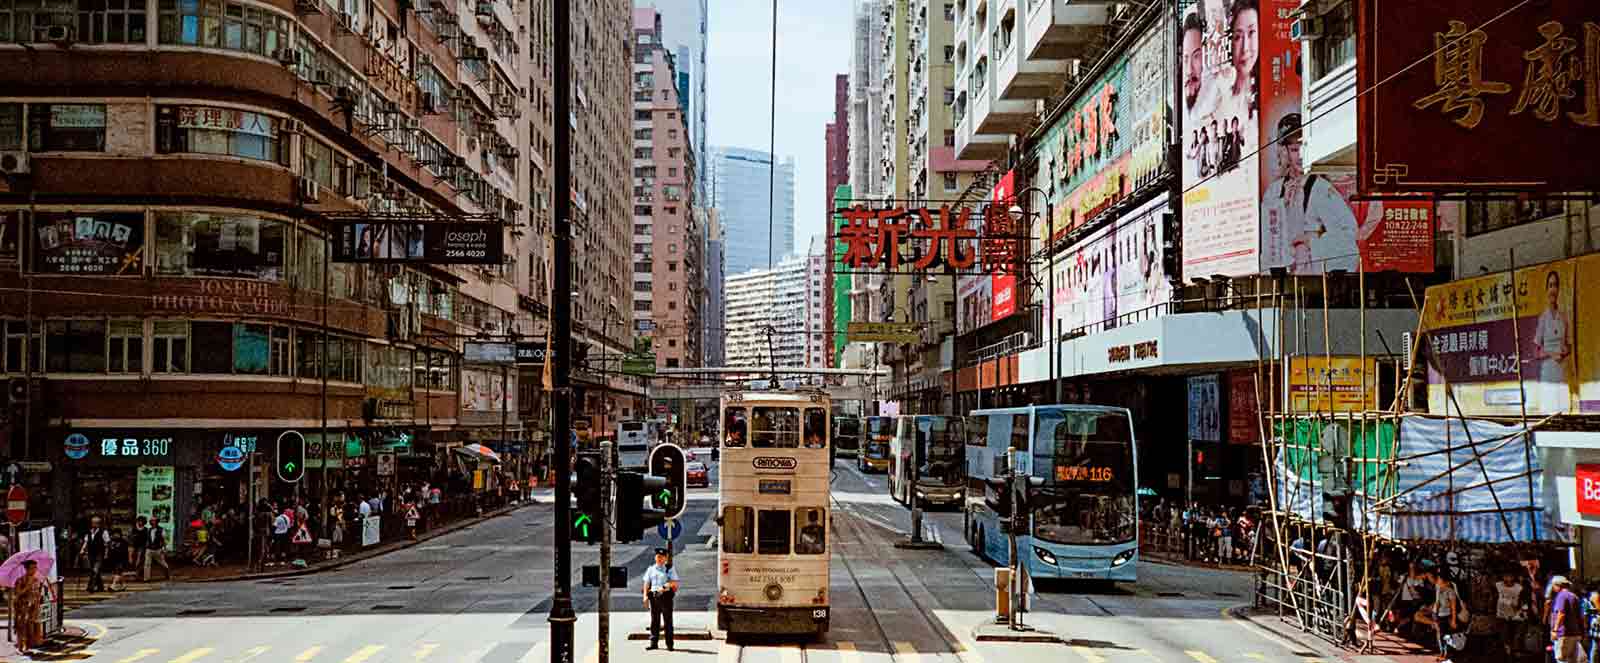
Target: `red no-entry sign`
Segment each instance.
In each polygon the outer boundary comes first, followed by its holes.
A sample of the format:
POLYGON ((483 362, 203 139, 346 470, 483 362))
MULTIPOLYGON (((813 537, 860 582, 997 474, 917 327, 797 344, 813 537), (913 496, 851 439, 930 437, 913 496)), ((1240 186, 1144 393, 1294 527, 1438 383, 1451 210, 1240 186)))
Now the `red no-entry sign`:
POLYGON ((28 493, 21 485, 12 485, 7 494, 6 518, 12 525, 21 525, 28 517, 28 493))

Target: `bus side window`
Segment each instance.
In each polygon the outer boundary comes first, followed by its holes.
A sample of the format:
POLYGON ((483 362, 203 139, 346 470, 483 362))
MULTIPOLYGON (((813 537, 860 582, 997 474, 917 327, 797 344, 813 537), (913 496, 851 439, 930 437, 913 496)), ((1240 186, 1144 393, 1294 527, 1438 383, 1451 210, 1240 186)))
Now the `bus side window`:
POLYGON ((758 542, 757 553, 764 555, 786 555, 790 553, 790 527, 791 513, 786 509, 783 510, 763 510, 758 513, 758 542))
POLYGON ((722 523, 723 553, 747 554, 753 551, 754 515, 752 507, 736 506, 728 506, 723 508, 722 523))
POLYGON ((812 507, 800 507, 795 509, 795 529, 799 534, 796 540, 794 548, 796 554, 823 554, 826 549, 826 528, 823 509, 812 507))

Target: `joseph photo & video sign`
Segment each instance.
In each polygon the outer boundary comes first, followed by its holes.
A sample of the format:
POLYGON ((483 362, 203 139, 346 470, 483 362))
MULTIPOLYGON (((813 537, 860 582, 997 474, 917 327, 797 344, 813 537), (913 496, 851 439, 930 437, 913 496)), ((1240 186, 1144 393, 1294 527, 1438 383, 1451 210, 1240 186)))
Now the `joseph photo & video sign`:
POLYGON ((479 222, 418 223, 389 221, 375 222, 349 221, 335 223, 336 241, 332 261, 342 263, 386 263, 409 262, 437 264, 501 264, 503 260, 503 239, 502 226, 495 223, 479 222))

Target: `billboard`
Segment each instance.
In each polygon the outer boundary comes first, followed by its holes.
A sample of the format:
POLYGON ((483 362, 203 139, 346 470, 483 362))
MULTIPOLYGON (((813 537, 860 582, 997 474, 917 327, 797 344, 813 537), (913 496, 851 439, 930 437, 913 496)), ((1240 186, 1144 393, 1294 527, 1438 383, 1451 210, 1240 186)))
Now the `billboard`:
POLYGON ((503 227, 498 223, 472 222, 425 223, 341 221, 332 224, 335 234, 333 262, 348 263, 414 262, 436 264, 501 264, 503 260, 503 227))
POLYGON ((1228 372, 1228 442, 1238 444, 1255 444, 1260 440, 1261 434, 1260 412, 1257 385, 1257 373, 1252 370, 1237 370, 1228 372))
POLYGON ((1291 356, 1287 376, 1288 402, 1292 412, 1297 414, 1357 412, 1383 407, 1378 402, 1376 359, 1369 356, 1364 364, 1359 356, 1291 356))
POLYGON ((1358 163, 1363 194, 1403 193, 1424 190, 1506 189, 1552 191, 1590 190, 1600 178, 1600 162, 1591 156, 1600 150, 1600 23, 1593 0, 1552 0, 1534 3, 1489 3, 1473 0, 1417 2, 1410 0, 1374 0, 1356 3, 1358 10, 1358 121, 1358 163))
POLYGON ((1145 31, 1135 43, 1081 90, 1073 101, 1036 144, 1034 156, 1040 164, 1040 188, 1051 191, 1052 224, 1039 224, 1032 234, 1041 244, 1053 224, 1055 242, 1077 228, 1089 223, 1110 206, 1165 174, 1164 150, 1167 137, 1167 103, 1170 96, 1169 56, 1164 17, 1145 31))
MULTIPOLYGON (((1293 185, 1283 180, 1270 185, 1263 200, 1262 259, 1264 268, 1284 267, 1292 273, 1319 274, 1325 269, 1356 272, 1358 255, 1361 269, 1370 272, 1432 273, 1434 269, 1435 206, 1431 199, 1351 200, 1357 193, 1357 177, 1354 170, 1298 176, 1293 185)), ((1291 162, 1290 171, 1300 168, 1291 162)))
POLYGON ((516 378, 506 378, 500 370, 464 368, 461 371, 461 386, 460 397, 461 407, 464 413, 493 413, 498 414, 503 411, 516 412, 516 378))
POLYGON ((1587 256, 1452 282, 1428 288, 1423 313, 1423 342, 1428 360, 1430 410, 1455 414, 1457 405, 1465 415, 1521 415, 1525 404, 1527 414, 1600 413, 1600 327, 1589 328, 1579 322, 1587 315, 1600 315, 1600 300, 1593 287, 1577 288, 1577 283, 1600 283, 1600 256, 1587 256))
POLYGON ((1191 441, 1206 442, 1214 442, 1221 441, 1221 406, 1219 377, 1215 374, 1190 376, 1187 380, 1188 392, 1188 436, 1191 441))
MULTIPOLYGON (((961 275, 958 280, 958 333, 964 334, 1005 318, 1017 311, 1017 276, 1014 271, 1006 270, 979 274, 961 275)), ((990 196, 990 203, 1008 212, 1014 201, 1015 171, 1009 171, 999 179, 990 196)), ((1008 241, 1001 239, 982 239, 986 249, 995 248, 1000 252, 1009 250, 1008 241)), ((1016 235, 1014 228, 987 228, 984 234, 1003 235, 1016 235)))
POLYGON ((1162 216, 1167 208, 1167 196, 1159 196, 1118 221, 1095 232, 1057 256, 1052 268, 1055 272, 1050 314, 1063 333, 1104 322, 1106 328, 1116 327, 1119 316, 1147 309, 1171 301, 1172 287, 1162 268, 1163 227, 1162 216))
POLYGON ((44 274, 136 276, 140 274, 145 244, 145 215, 141 212, 115 212, 69 213, 38 212, 34 219, 32 271, 44 274))

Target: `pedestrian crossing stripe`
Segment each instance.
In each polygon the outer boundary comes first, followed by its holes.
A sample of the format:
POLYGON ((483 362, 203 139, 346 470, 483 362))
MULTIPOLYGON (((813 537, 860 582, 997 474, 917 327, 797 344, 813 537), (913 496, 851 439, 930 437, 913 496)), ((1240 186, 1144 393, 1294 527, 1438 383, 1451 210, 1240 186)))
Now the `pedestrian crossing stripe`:
POLYGON ((1088 663, 1106 663, 1106 659, 1089 648, 1085 646, 1077 645, 1071 649, 1088 663))
POLYGON ((195 649, 177 658, 172 659, 171 663, 191 663, 213 652, 214 648, 204 647, 195 649))
POLYGON ((321 646, 312 646, 293 659, 295 663, 305 663, 313 659, 322 651, 323 647, 321 646))
POLYGON ((385 649, 385 646, 379 645, 369 645, 359 650, 344 660, 344 663, 363 663, 385 649))

